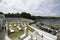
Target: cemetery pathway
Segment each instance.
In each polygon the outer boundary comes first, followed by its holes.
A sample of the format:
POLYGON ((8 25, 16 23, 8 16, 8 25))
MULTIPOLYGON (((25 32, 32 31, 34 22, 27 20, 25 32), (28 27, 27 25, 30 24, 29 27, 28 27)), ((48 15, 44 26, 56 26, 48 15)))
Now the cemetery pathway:
POLYGON ((11 40, 6 34, 5 36, 5 40, 11 40))

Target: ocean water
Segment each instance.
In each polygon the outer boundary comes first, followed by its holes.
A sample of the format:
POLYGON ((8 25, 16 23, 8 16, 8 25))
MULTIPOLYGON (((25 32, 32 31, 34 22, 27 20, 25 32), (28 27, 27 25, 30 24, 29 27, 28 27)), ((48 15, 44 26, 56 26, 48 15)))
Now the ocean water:
POLYGON ((45 24, 52 25, 60 25, 60 20, 56 20, 50 19, 39 19, 38 21, 45 24))

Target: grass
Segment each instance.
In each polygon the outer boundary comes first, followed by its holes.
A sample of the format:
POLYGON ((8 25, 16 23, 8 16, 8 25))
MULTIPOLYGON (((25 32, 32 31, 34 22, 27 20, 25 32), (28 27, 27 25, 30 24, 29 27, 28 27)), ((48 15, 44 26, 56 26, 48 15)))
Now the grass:
POLYGON ((27 25, 27 29, 31 31, 32 32, 36 31, 27 25))
MULTIPOLYGON (((24 32, 23 30, 20 30, 20 31, 17 29, 17 26, 14 26, 14 22, 13 21, 7 21, 7 24, 8 24, 7 26, 8 26, 8 29, 7 32, 8 32, 8 36, 9 38, 14 39, 14 38, 17 38, 18 36, 21 36, 24 32), (12 25, 12 29, 15 31, 14 33, 10 33, 9 28, 10 28, 9 25, 11 24, 12 25), (11 22, 13 22, 12 24, 11 22)), ((17 23, 16 24, 17 25, 17 23)), ((17 21, 16 21, 17 22, 17 21)), ((19 22, 20 22, 20 21, 19 22)))
POLYGON ((14 33, 10 33, 8 29, 8 37, 12 39, 17 38, 17 37, 22 35, 24 32, 25 31, 21 30, 19 31, 16 26, 13 26, 12 28, 15 32, 14 33))
POLYGON ((22 30, 20 31, 19 31, 9 34, 8 37, 11 37, 9 38, 13 39, 17 37, 20 36, 25 32, 22 30))
MULTIPOLYGON (((7 21, 8 26, 7 24, 8 28, 8 31, 7 29, 8 33, 8 37, 12 39, 17 38, 17 37, 22 35, 24 32, 24 30, 20 30, 20 32, 17 28, 17 26, 16 26, 14 26, 14 25, 14 21, 9 21, 7 21), (9 28, 9 25, 12 25, 12 29, 16 32, 13 33, 10 33, 9 30, 10 26, 9 28), (11 22, 12 22, 13 22, 12 24, 11 22)), ((17 22, 19 22, 20 25, 21 23, 22 22, 22 24, 26 23, 25 24, 28 22, 24 20, 24 21, 19 20, 21 21, 16 21, 15 20, 16 24, 17 25, 19 24, 17 22)), ((36 31, 27 25, 27 31, 30 30, 32 32, 36 31)), ((22 27, 22 26, 21 25, 21 27, 22 27)))

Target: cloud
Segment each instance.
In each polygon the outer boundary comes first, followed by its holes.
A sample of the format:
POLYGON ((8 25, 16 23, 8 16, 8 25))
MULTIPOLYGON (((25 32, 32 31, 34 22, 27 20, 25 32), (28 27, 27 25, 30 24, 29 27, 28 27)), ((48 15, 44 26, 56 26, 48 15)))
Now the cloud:
POLYGON ((14 12, 13 13, 19 12, 23 12, 23 11, 31 13, 32 15, 36 15, 47 16, 58 16, 60 12, 59 13, 60 9, 60 5, 59 7, 60 3, 60 0, 1 0, 0 3, 0 11, 2 11, 6 13, 7 12, 12 12, 10 13, 14 12))

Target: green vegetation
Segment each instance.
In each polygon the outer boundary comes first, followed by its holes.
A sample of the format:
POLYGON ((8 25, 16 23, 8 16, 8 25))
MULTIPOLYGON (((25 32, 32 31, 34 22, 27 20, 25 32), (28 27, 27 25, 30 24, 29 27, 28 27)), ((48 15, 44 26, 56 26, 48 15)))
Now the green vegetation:
POLYGON ((8 36, 12 39, 17 38, 15 37, 21 36, 24 32, 24 30, 20 30, 20 31, 16 28, 18 27, 12 27, 13 30, 14 28, 14 33, 11 33, 8 29, 8 36))
POLYGON ((32 32, 36 31, 27 25, 27 29, 31 31, 32 32))
POLYGON ((39 19, 56 19, 54 20, 60 19, 60 17, 56 17, 48 16, 33 16, 29 13, 25 12, 19 13, 9 13, 5 14, 2 12, 0 12, 0 14, 4 14, 6 18, 25 18, 34 20, 39 19))
POLYGON ((13 14, 15 13, 11 13, 5 14, 6 19, 7 18, 25 18, 35 20, 37 18, 35 16, 31 16, 31 14, 29 13, 23 12, 21 13, 17 13, 13 14))
MULTIPOLYGON (((24 32, 24 30, 18 30, 17 27, 18 26, 14 26, 14 22, 15 21, 7 21, 7 25, 8 27, 7 31, 8 33, 8 37, 12 39, 17 38, 17 37, 22 35, 24 32), (14 31, 12 34, 9 29, 10 28, 9 24, 12 25, 12 28, 14 31), (11 22, 12 22, 12 23, 11 24, 11 22)), ((16 21, 15 22, 19 22, 18 21, 16 21)), ((15 24, 17 25, 18 23, 15 24)), ((20 22, 21 22, 20 20, 19 23, 20 22)))
POLYGON ((19 31, 13 33, 9 33, 8 36, 12 39, 13 39, 22 35, 24 32, 23 30, 19 31))
POLYGON ((0 12, 0 14, 3 14, 3 12, 0 12))
POLYGON ((16 38, 22 35, 22 34, 24 34, 24 29, 20 30, 17 29, 18 23, 19 22, 19 24, 21 24, 22 23, 23 25, 20 25, 23 28, 22 26, 24 26, 24 23, 27 25, 27 31, 30 30, 31 32, 34 32, 35 30, 28 26, 27 24, 27 21, 26 20, 18 20, 18 21, 15 21, 15 22, 11 20, 8 21, 6 22, 7 23, 7 27, 9 28, 7 29, 8 35, 9 38, 13 39, 16 38), (12 27, 13 30, 14 30, 14 32, 10 32, 10 30, 9 31, 10 27, 12 27), (14 26, 14 23, 16 24, 16 26, 14 26), (11 25, 11 26, 8 25, 11 25), (16 22, 16 23, 15 22, 16 22))

